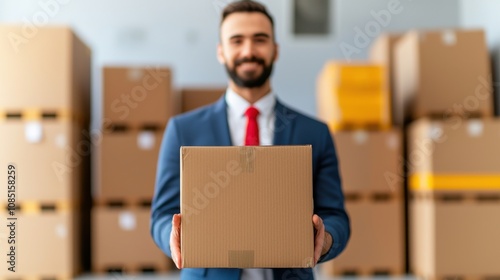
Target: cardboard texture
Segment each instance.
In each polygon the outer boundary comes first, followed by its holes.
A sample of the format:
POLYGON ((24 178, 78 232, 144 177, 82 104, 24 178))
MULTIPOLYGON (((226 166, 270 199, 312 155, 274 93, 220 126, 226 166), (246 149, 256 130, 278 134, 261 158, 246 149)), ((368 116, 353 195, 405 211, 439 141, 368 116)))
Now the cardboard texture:
POLYGON ((27 39, 21 35, 26 32, 24 27, 20 25, 2 25, 0 27, 0 87, 0 113, 4 111, 14 113, 27 109, 36 109, 51 112, 57 111, 58 113, 73 114, 84 121, 84 123, 89 123, 90 105, 90 87, 91 53, 88 47, 67 27, 38 27, 34 38, 27 39), (15 40, 10 40, 15 34, 23 39, 15 40))
POLYGON ((346 274, 367 275, 382 274, 395 276, 404 273, 405 266, 404 233, 404 214, 402 195, 393 196, 388 200, 346 200, 346 209, 349 214, 351 221, 351 237, 345 251, 335 259, 326 263, 322 264, 321 268, 326 275, 342 275, 346 274))
POLYGON ((386 69, 387 73, 386 77, 387 81, 386 82, 389 88, 389 93, 391 101, 392 113, 392 118, 394 124, 402 123, 403 120, 395 121, 393 117, 397 115, 395 112, 396 108, 402 108, 402 104, 397 104, 398 100, 394 97, 395 89, 395 84, 394 49, 396 43, 402 36, 402 34, 386 33, 379 35, 370 48, 369 54, 369 58, 371 62, 376 63, 382 65, 386 69))
POLYGON ((217 101, 221 96, 225 94, 227 88, 221 87, 219 88, 185 88, 181 90, 182 98, 182 112, 187 112, 212 103, 217 101))
POLYGON ((460 120, 460 122, 452 122, 423 119, 411 124, 408 130, 409 135, 408 152, 408 163, 410 174, 409 184, 412 189, 460 190, 500 190, 500 150, 498 146, 500 139, 500 119, 476 119, 460 120))
MULTIPOLYGON (((8 270, 7 255, 11 252, 7 248, 7 240, 4 238, 5 244, 2 248, 3 260, 0 264, 0 277, 7 279, 15 278, 32 279, 71 279, 80 272, 80 244, 79 235, 80 231, 78 227, 79 219, 73 212, 53 212, 55 211, 32 213, 24 213, 17 211, 15 217, 17 217, 15 233, 16 239, 16 269, 15 273, 8 270)), ((0 232, 5 237, 10 236, 10 229, 4 225, 0 232)), ((7 221, 7 213, 1 212, 0 217, 2 220, 7 221)))
POLYGON ((314 242, 312 220, 313 210, 312 187, 312 146, 260 146, 256 147, 181 147, 181 212, 182 216, 181 247, 184 267, 221 267, 248 268, 309 267, 313 266, 314 242))
POLYGON ((172 79, 171 74, 171 70, 167 68, 140 68, 118 67, 107 67, 103 69, 103 117, 106 122, 124 124, 134 126, 150 125, 165 126, 171 116, 178 111, 175 95, 171 88, 172 79))
MULTIPOLYGON (((14 163, 17 167, 17 181, 18 185, 16 189, 16 202, 20 203, 37 201, 49 203, 74 201, 79 200, 83 182, 81 173, 88 162, 90 140, 81 136, 82 129, 80 125, 71 121, 62 119, 60 120, 24 121, 14 120, 0 121, 0 135, 9 137, 2 137, 0 148, 0 165, 5 166, 10 163, 14 163)), ((6 203, 7 195, 0 197, 0 203, 6 203)))
MULTIPOLYGON (((500 244, 497 239, 500 234, 500 223, 495 222, 500 214, 500 206, 498 198, 500 194, 498 190, 492 197, 494 199, 479 199, 480 195, 474 199, 449 199, 439 198, 434 191, 420 191, 413 191, 413 197, 410 201, 410 271, 417 276, 429 279, 461 278, 472 279, 494 278, 500 276, 500 267, 498 263, 500 256, 500 244)), ((459 197, 465 196, 465 192, 456 191, 452 194, 459 197)), ((473 196, 482 194, 477 192, 468 194, 473 196)))
POLYGON ((157 161, 163 134, 163 130, 148 131, 148 130, 137 131, 133 130, 127 130, 116 132, 107 132, 103 134, 101 145, 98 148, 98 184, 93 190, 93 195, 96 200, 100 200, 151 201, 154 191, 157 161))
POLYGON ((484 32, 480 30, 444 30, 424 32, 411 31, 404 35, 397 43, 395 47, 395 84, 397 104, 402 106, 396 110, 395 121, 412 120, 427 116, 450 117, 454 115, 466 116, 470 115, 493 116, 493 101, 490 62, 484 32))
POLYGON ((402 158, 402 142, 400 129, 395 128, 389 131, 340 131, 332 133, 334 138, 338 155, 339 165, 341 174, 343 191, 347 193, 369 194, 370 193, 400 193, 403 191, 402 168, 401 164, 402 158))
POLYGON ((319 118, 326 122, 332 131, 336 131, 342 129, 346 126, 364 127, 365 126, 376 126, 382 128, 386 128, 390 127, 390 100, 386 83, 386 77, 385 69, 381 66, 373 64, 350 64, 335 62, 328 62, 324 67, 318 78, 317 85, 317 96, 318 114, 319 118))
POLYGON ((93 271, 99 273, 107 272, 108 269, 123 269, 124 272, 140 272, 143 270, 152 270, 159 272, 168 270, 171 266, 165 255, 155 244, 151 237, 149 228, 150 218, 150 208, 117 208, 95 207, 92 210, 92 263, 93 271))

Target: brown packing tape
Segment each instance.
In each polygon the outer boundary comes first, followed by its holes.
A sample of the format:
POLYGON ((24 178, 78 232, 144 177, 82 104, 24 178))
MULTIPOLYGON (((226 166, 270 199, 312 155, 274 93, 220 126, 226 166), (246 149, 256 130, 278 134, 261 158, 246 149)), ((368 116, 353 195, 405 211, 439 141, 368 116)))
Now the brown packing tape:
POLYGON ((228 261, 229 267, 246 268, 250 268, 254 267, 254 251, 252 250, 231 250, 229 251, 228 252, 228 261))
POLYGON ((240 148, 240 165, 242 168, 243 172, 248 173, 252 173, 254 172, 255 158, 255 148, 250 146, 244 146, 240 148))

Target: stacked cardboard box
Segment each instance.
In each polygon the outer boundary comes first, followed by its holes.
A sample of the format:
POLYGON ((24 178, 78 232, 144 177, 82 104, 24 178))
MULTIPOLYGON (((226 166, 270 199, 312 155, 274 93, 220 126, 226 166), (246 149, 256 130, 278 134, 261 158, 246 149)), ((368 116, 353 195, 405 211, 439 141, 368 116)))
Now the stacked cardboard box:
POLYGON ((347 129, 372 127, 386 129, 390 127, 390 99, 388 89, 387 89, 385 68, 379 65, 373 64, 351 64, 336 62, 330 62, 325 65, 318 79, 317 95, 318 113, 320 118, 327 123, 332 131, 347 129))
POLYGON ((0 30, 0 106, 0 165, 5 169, 1 176, 2 182, 10 182, 3 188, 1 219, 9 223, 9 227, 2 227, 2 235, 7 237, 2 255, 10 255, 0 264, 0 277, 5 278, 73 278, 81 269, 81 232, 81 207, 85 193, 88 189, 88 178, 90 139, 85 137, 89 122, 90 70, 91 56, 90 49, 67 27, 49 27, 39 28, 34 36, 24 39, 24 27, 1 25, 0 30), (12 210, 14 199, 16 208, 12 210))
POLYGON ((401 133, 399 129, 392 129, 388 131, 338 131, 333 133, 339 161, 346 208, 351 220, 351 238, 344 252, 333 261, 323 264, 323 270, 330 275, 396 275, 404 273, 404 227, 403 194, 401 170, 402 145, 401 138, 401 133))
POLYGON ((318 109, 320 117, 328 123, 333 135, 338 155, 346 207, 351 219, 351 238, 345 251, 334 260, 323 265, 323 270, 330 275, 395 275, 404 273, 404 233, 402 173, 401 163, 402 151, 402 142, 400 129, 390 127, 390 98, 384 66, 373 64, 347 64, 330 62, 325 67, 318 80, 318 109))
POLYGON ((457 115, 462 118, 475 117, 489 117, 493 115, 490 62, 484 32, 479 30, 444 30, 446 31, 409 32, 400 38, 394 47, 395 85, 395 97, 401 106, 395 119, 407 123, 422 117, 429 117, 447 119, 457 115))
POLYGON ((166 68, 135 68, 117 67, 104 69, 103 82, 103 131, 102 140, 97 150, 97 160, 96 169, 97 177, 93 190, 94 206, 92 210, 92 265, 94 271, 100 273, 119 270, 129 273, 148 271, 158 272, 168 270, 171 266, 165 255, 155 246, 149 232, 149 219, 150 205, 154 190, 157 160, 164 129, 170 117, 178 111, 176 97, 171 88, 171 71, 166 68))
POLYGON ((400 100, 396 99, 394 94, 395 90, 395 70, 394 47, 396 43, 402 36, 401 34, 385 33, 376 38, 370 49, 369 54, 369 58, 371 62, 379 64, 384 66, 386 70, 387 75, 385 75, 386 83, 389 89, 390 95, 392 122, 395 125, 402 125, 402 120, 396 119, 403 114, 395 111, 404 109, 401 103, 400 105, 400 100))
POLYGON ((410 251, 411 271, 421 277, 437 279, 464 278, 494 278, 500 275, 498 260, 500 256, 500 244, 497 239, 500 234, 500 224, 496 221, 500 213, 500 150, 498 146, 500 139, 500 119, 475 119, 465 120, 459 125, 438 120, 423 119, 413 123, 409 129, 408 157, 410 169, 409 185, 411 189, 410 212, 410 251))
POLYGON ((498 140, 499 126, 498 120, 492 119, 493 107, 489 61, 484 32, 477 30, 445 30, 422 32, 413 31, 404 35, 394 46, 396 95, 403 106, 400 119, 404 124, 411 123, 408 128, 406 164, 409 170, 409 215, 410 271, 419 276, 429 278, 479 278, 498 277, 500 271, 495 261, 497 252, 496 239, 500 228, 489 221, 488 217, 499 213, 498 203, 500 184, 498 180, 500 173, 496 144, 498 140))
POLYGON ((226 89, 222 87, 218 88, 214 87, 215 88, 184 88, 181 90, 182 102, 182 112, 187 112, 195 109, 215 102, 225 93, 226 89))

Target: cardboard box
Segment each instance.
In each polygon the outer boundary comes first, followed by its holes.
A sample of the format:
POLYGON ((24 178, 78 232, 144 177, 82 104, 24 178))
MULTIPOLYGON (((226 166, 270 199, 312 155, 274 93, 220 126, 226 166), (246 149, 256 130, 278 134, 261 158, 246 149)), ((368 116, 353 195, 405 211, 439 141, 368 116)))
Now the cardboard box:
POLYGON ((156 173, 156 169, 161 142, 164 130, 143 130, 141 131, 129 130, 124 131, 110 132, 104 132, 101 144, 98 148, 98 163, 97 168, 98 184, 93 190, 93 195, 96 200, 103 201, 112 201, 116 200, 141 202, 151 201, 154 191, 156 173))
POLYGON ((391 99, 392 114, 393 124, 401 124, 402 120, 395 121, 394 116, 402 114, 396 114, 395 110, 402 110, 402 104, 397 104, 398 100, 394 97, 395 89, 395 80, 394 53, 394 48, 396 43, 402 36, 402 34, 386 33, 379 35, 370 48, 369 55, 369 59, 374 63, 380 64, 386 69, 387 73, 386 77, 387 81, 386 82, 389 87, 389 92, 391 99))
POLYGON ((15 278, 32 279, 71 279, 80 272, 80 244, 78 224, 79 220, 73 212, 65 211, 61 212, 51 211, 24 213, 16 210, 17 221, 7 221, 7 213, 2 211, 0 218, 6 223, 0 231, 3 237, 2 256, 2 262, 0 262, 0 277, 7 279, 15 278), (6 254, 12 254, 9 246, 15 246, 15 271, 13 272, 8 270, 14 263, 8 263, 12 258, 6 254), (7 244, 7 238, 11 236, 15 236, 15 243, 7 244), (11 228, 5 226, 11 222, 15 222, 15 226, 11 228), (15 231, 11 235, 11 229, 15 231))
POLYGON ((493 116, 493 100, 490 61, 484 33, 480 30, 444 30, 424 32, 411 31, 404 35, 397 43, 395 47, 395 80, 397 104, 403 104, 402 109, 396 111, 402 115, 395 116, 395 120, 414 120, 418 118, 429 116, 436 116, 440 118, 448 118, 454 115, 467 116, 493 116))
POLYGON ((394 276, 403 274, 405 269, 404 212, 402 196, 400 194, 391 196, 386 200, 374 200, 366 198, 359 200, 346 200, 346 209, 351 219, 351 237, 347 246, 343 253, 333 260, 323 264, 321 267, 325 274, 330 275, 354 275, 359 276, 382 275, 394 276))
POLYGON ((182 98, 182 112, 187 112, 206 105, 216 102, 221 96, 225 94, 226 88, 220 87, 222 88, 185 88, 181 90, 182 98))
POLYGON ((403 184, 402 165, 402 146, 401 131, 395 128, 389 131, 339 131, 333 133, 336 146, 341 174, 343 191, 346 193, 356 193, 360 194, 375 193, 401 193, 403 184))
POLYGON ((312 146, 281 146, 237 147, 181 147, 181 212, 182 216, 181 249, 184 267, 224 267, 247 268, 312 267, 314 252, 314 236, 312 222, 313 209, 312 188, 312 146))
POLYGON ((92 261, 93 271, 99 273, 104 273, 111 269, 121 269, 123 273, 135 273, 145 271, 149 271, 162 272, 170 269, 171 265, 166 256, 155 244, 151 237, 149 228, 150 220, 150 209, 146 207, 138 208, 117 208, 95 207, 92 210, 92 261))
MULTIPOLYGON (((30 121, 12 120, 0 121, 0 165, 6 168, 8 164, 12 163, 16 165, 17 172, 16 201, 21 202, 35 201, 47 203, 53 203, 59 201, 76 201, 80 199, 80 193, 85 180, 82 176, 82 172, 88 167, 91 140, 83 136, 81 125, 66 119, 30 121)), ((0 202, 5 203, 7 199, 6 195, 0 197, 0 202)), ((7 182, 7 173, 1 176, 7 182)))
POLYGON ((0 25, 0 86, 0 113, 18 113, 27 108, 40 110, 52 113, 56 112, 60 114, 74 114, 86 124, 89 123, 90 113, 90 89, 91 53, 88 47, 67 27, 37 27, 36 33, 26 37, 27 28, 20 25, 0 25))
POLYGON ((172 79, 171 74, 171 70, 167 68, 148 68, 116 67, 105 67, 103 70, 103 117, 106 122, 124 124, 135 127, 152 124, 159 126, 165 126, 170 118, 177 110, 178 105, 171 87, 172 79))
POLYGON ((410 268, 411 272, 421 278, 430 279, 460 278, 465 279, 496 277, 500 274, 500 267, 498 263, 500 256, 500 243, 497 238, 500 234, 500 223, 496 222, 500 214, 499 191, 486 195, 482 192, 467 192, 461 191, 449 192, 445 195, 436 191, 419 191, 413 191, 413 197, 410 201, 410 268))
POLYGON ((409 128, 408 149, 408 163, 410 176, 409 180, 410 188, 418 190, 483 190, 487 191, 500 189, 500 150, 498 146, 500 139, 500 119, 458 119, 454 122, 423 119, 411 124, 409 128))
POLYGON ((332 131, 337 131, 342 129, 357 128, 362 128, 368 126, 374 126, 385 129, 390 127, 390 101, 387 88, 385 75, 385 69, 381 66, 373 64, 351 64, 332 62, 328 62, 318 77, 317 86, 317 94, 318 114, 319 118, 326 122, 332 131))

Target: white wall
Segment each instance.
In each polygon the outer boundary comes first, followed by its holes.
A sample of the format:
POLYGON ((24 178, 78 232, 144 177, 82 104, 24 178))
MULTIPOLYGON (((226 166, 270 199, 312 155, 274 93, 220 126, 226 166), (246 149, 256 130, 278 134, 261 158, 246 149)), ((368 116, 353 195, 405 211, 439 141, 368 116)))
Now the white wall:
POLYGON ((471 28, 480 27, 485 30, 488 44, 492 58, 492 64, 494 71, 494 83, 497 99, 497 114, 499 113, 500 103, 500 84, 499 86, 500 78, 500 18, 499 14, 500 10, 500 1, 494 0, 483 0, 479 2, 472 0, 461 0, 460 13, 462 26, 471 28))
MULTIPOLYGON (((195 85, 222 85, 226 83, 226 74, 215 58, 215 49, 218 37, 219 10, 228 0, 80 0, 0 0, 2 7, 0 15, 0 21, 19 22, 25 18, 32 20, 35 14, 45 11, 40 3, 61 3, 56 10, 53 6, 50 18, 50 23, 63 23, 72 25, 80 36, 92 47, 94 56, 94 115, 99 117, 100 107, 100 69, 103 65, 122 64, 170 65, 174 70, 176 86, 195 85)), ((336 0, 332 6, 334 35, 326 39, 310 38, 298 40, 290 35, 290 0, 263 0, 274 15, 277 23, 277 37, 281 47, 281 56, 274 73, 274 88, 278 95, 289 104, 301 109, 311 115, 315 114, 315 79, 326 59, 346 59, 340 47, 349 44, 357 49, 350 58, 355 59, 365 59, 369 47, 355 44, 355 28, 364 29, 371 26, 374 30, 375 35, 383 31, 402 31, 412 28, 452 27, 460 24, 459 2, 454 0, 417 0, 336 0), (390 19, 384 18, 380 25, 372 14, 388 8, 388 3, 399 4, 397 14, 393 13, 390 19)), ((373 40, 369 37, 368 44, 373 40)))

